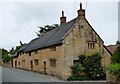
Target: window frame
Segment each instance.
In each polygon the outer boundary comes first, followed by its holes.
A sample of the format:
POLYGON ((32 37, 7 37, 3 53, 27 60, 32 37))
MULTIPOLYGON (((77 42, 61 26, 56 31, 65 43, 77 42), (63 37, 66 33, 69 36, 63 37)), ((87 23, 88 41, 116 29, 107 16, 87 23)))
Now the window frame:
POLYGON ((56 46, 51 46, 50 49, 52 51, 56 51, 56 46))
POLYGON ((34 54, 38 54, 38 50, 36 50, 35 49, 34 54))
POLYGON ((29 56, 31 56, 31 52, 29 52, 29 56))
POLYGON ((50 67, 56 67, 57 62, 55 61, 58 61, 54 58, 48 60, 50 60, 50 67))
POLYGON ((34 63, 36 66, 39 65, 39 60, 38 59, 34 59, 34 63))
POLYGON ((91 41, 89 42, 87 42, 88 49, 95 49, 95 42, 91 41))

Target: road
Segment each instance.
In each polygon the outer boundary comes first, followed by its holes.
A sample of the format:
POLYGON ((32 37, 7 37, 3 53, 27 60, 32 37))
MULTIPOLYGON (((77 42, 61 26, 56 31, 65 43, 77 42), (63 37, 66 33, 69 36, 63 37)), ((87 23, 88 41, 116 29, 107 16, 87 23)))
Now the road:
POLYGON ((40 74, 34 72, 21 70, 19 69, 10 68, 6 67, 2 67, 2 82, 50 82, 63 81, 58 79, 58 78, 46 75, 40 74))
MULTIPOLYGON (((18 84, 15 82, 23 82, 21 83, 24 84, 37 84, 35 83, 39 84, 39 82, 48 82, 45 84, 50 84, 48 83, 52 84, 56 84, 57 81, 57 84, 63 84, 61 83, 65 82, 65 84, 107 84, 106 81, 75 81, 71 82, 67 81, 69 82, 61 80, 56 77, 51 76, 47 75, 39 74, 34 72, 22 70, 13 68, 3 67, 2 68, 2 82, 10 82, 8 83, 4 83, 7 84, 18 84)), ((20 83, 18 83, 20 84, 22 84, 20 83)))

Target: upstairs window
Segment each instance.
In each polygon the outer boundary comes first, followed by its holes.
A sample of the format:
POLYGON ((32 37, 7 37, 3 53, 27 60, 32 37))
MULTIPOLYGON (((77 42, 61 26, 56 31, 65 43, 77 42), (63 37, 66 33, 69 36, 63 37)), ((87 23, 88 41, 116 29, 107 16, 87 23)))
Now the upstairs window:
POLYGON ((21 52, 19 52, 19 55, 21 55, 21 52))
POLYGON ((50 48, 51 51, 56 51, 56 46, 53 46, 51 47, 50 48))
POLYGON ((34 61, 35 65, 36 65, 40 64, 37 62, 40 60, 36 59, 34 61))
POLYGON ((31 52, 29 52, 29 56, 31 56, 31 52))
POLYGON ((95 45, 94 47, 94 42, 88 42, 87 45, 88 45, 88 49, 94 49, 95 45))
POLYGON ((50 66, 52 67, 56 67, 56 59, 50 59, 50 66))
POLYGON ((37 54, 38 54, 38 50, 35 50, 34 53, 37 54))

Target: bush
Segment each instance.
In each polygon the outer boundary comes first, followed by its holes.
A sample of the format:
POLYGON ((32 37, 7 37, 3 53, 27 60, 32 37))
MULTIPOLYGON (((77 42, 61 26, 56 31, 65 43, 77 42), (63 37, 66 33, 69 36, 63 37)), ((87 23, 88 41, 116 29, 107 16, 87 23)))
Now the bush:
POLYGON ((120 46, 118 46, 114 54, 112 55, 111 60, 112 63, 120 63, 120 46))
POLYGON ((80 55, 79 60, 80 60, 80 64, 85 67, 85 72, 87 73, 87 77, 88 77, 92 80, 105 80, 106 79, 106 75, 105 72, 101 66, 101 60, 102 58, 99 53, 94 54, 89 56, 84 55, 80 55))
POLYGON ((79 73, 85 70, 85 68, 79 64, 75 64, 77 65, 74 65, 70 67, 72 70, 72 75, 75 76, 81 74, 79 73))
POLYGON ((97 53, 98 54, 89 55, 91 56, 81 55, 79 57, 79 61, 78 59, 79 64, 75 65, 73 65, 71 66, 72 72, 72 77, 68 78, 71 80, 79 80, 77 79, 82 80, 86 80, 84 79, 88 80, 86 79, 95 80, 105 80, 106 79, 106 75, 105 72, 101 66, 101 61, 102 57, 97 53), (81 79, 81 75, 79 74, 84 73, 85 73, 84 77, 83 75, 81 79))
POLYGON ((71 76, 66 80, 69 81, 80 81, 87 80, 91 80, 87 77, 83 77, 75 76, 71 76))
POLYGON ((12 56, 11 58, 8 54, 8 51, 4 49, 2 49, 1 54, 2 54, 2 58, 3 62, 8 62, 12 60, 12 56))
POLYGON ((7 55, 5 57, 4 55, 3 62, 7 62, 12 61, 12 57, 11 57, 7 55))
POLYGON ((108 69, 108 72, 114 75, 115 75, 117 81, 118 80, 120 79, 120 64, 116 63, 114 64, 110 64, 107 69, 108 69))

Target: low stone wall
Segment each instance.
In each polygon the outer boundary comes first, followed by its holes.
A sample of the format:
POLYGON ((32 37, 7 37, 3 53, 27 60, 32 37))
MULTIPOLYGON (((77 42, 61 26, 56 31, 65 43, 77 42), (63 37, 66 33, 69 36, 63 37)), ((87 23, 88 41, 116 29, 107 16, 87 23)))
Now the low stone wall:
POLYGON ((3 63, 3 65, 1 66, 11 67, 11 62, 7 62, 3 63))
POLYGON ((108 80, 107 84, 120 84, 120 80, 116 80, 118 79, 112 74, 107 74, 107 82, 108 80))

